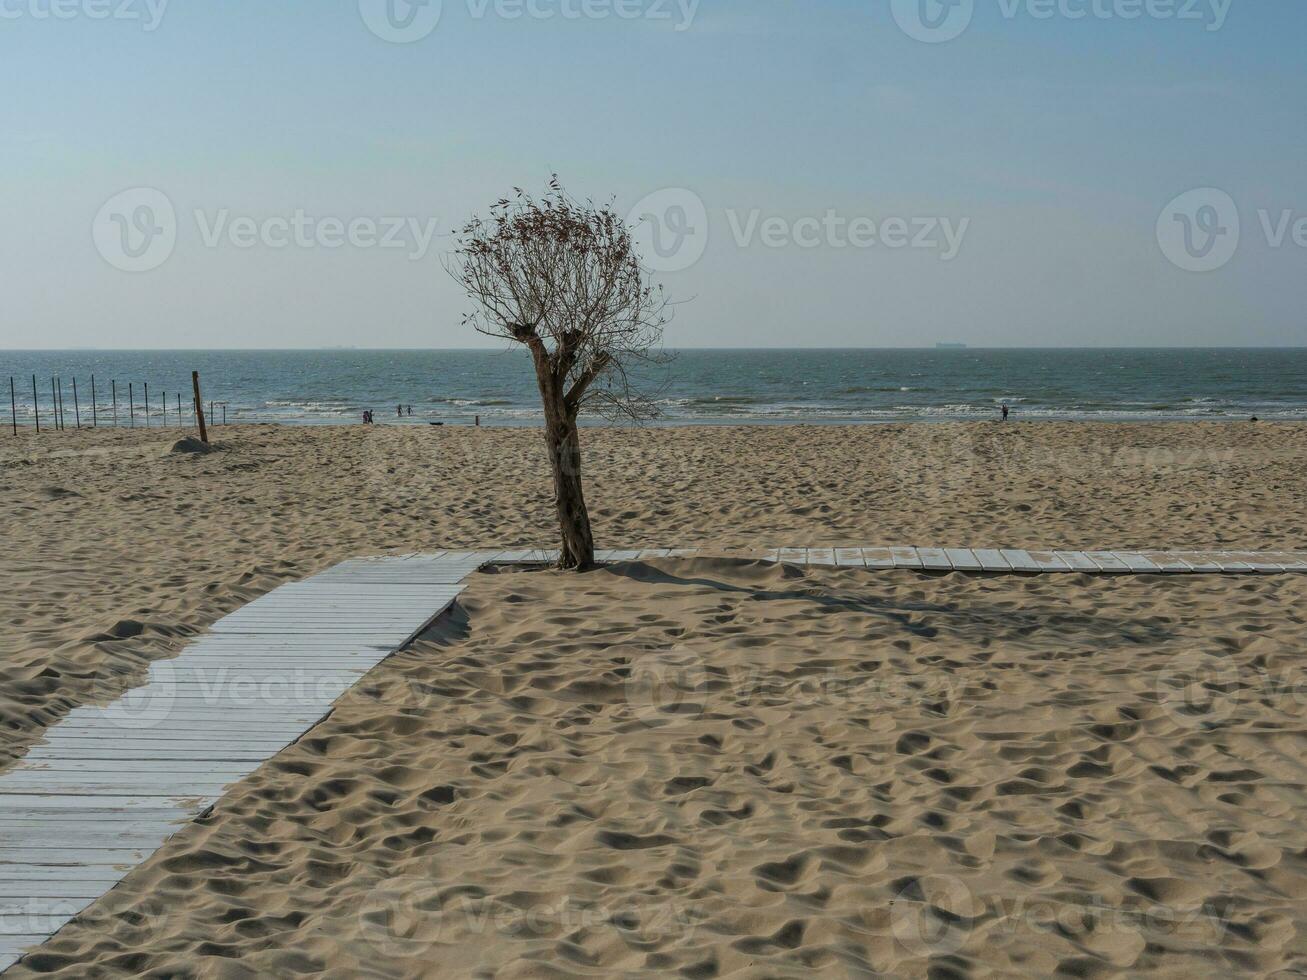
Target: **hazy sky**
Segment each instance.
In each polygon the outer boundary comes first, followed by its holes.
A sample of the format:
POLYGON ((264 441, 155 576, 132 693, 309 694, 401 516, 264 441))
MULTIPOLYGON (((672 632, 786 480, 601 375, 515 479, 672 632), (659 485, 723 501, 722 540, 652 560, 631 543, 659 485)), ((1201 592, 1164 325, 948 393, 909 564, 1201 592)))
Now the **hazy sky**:
POLYGON ((898 346, 961 340, 976 345, 1299 345, 1307 342, 1307 5, 1293 0, 950 0, 492 0, 445 0, 411 7, 403 0, 0 0, 1 347, 477 346, 459 322, 465 301, 442 267, 452 228, 518 184, 539 189, 555 170, 576 196, 608 198, 646 218, 641 235, 680 309, 666 339, 673 346, 898 346))

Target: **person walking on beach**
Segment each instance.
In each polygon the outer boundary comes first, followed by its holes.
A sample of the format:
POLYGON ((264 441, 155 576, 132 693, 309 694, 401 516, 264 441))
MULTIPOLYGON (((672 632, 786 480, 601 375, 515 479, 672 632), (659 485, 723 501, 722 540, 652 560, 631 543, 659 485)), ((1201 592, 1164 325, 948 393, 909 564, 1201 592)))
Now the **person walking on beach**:
POLYGON ((1002 421, 1006 422, 1009 420, 1010 410, 1009 406, 1005 403, 1001 407, 1001 411, 1002 421))

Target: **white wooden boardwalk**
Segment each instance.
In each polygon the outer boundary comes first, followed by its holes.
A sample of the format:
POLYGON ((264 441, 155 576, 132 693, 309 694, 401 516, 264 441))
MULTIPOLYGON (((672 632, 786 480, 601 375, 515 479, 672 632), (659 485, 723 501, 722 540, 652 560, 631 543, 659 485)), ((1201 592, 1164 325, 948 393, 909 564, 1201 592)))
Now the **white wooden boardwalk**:
POLYGON ((350 561, 306 581, 283 586, 226 617, 175 659, 153 663, 147 683, 110 706, 76 708, 14 767, 0 775, 0 970, 7 969, 29 947, 42 943, 144 861, 174 833, 213 804, 229 785, 244 778, 322 719, 338 696, 386 657, 410 641, 454 602, 464 578, 494 555, 456 553, 350 561))
MULTIPOLYGON (((213 804, 230 787, 320 722, 336 699, 385 658, 407 644, 453 604, 466 577, 487 563, 546 563, 556 560, 556 551, 449 552, 348 561, 305 581, 283 586, 226 617, 172 660, 153 663, 147 683, 109 706, 76 708, 16 765, 0 775, 0 971, 9 968, 28 948, 41 944, 159 848, 174 833, 213 804)), ((1195 574, 1307 573, 1307 553, 1207 551, 1043 551, 902 547, 866 548, 782 548, 752 554, 774 561, 813 566, 979 573, 1195 574)), ((654 549, 603 551, 596 556, 604 563, 696 556, 699 550, 654 549)))
POLYGON ((767 560, 800 565, 912 570, 1005 573, 1075 573, 1105 575, 1134 574, 1270 574, 1307 572, 1307 552, 1277 552, 1146 550, 1056 551, 903 547, 866 548, 851 547, 843 548, 785 548, 766 551, 767 560))

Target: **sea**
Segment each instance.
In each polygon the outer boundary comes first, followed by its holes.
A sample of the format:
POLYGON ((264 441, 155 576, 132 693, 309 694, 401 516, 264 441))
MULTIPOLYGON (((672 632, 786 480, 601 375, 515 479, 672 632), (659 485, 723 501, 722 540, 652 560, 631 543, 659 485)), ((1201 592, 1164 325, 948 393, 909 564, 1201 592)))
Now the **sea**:
MULTIPOLYGON (((669 363, 638 373, 641 384, 659 406, 661 425, 810 423, 823 424, 993 419, 1005 403, 1017 420, 1090 420, 1113 421, 1307 419, 1307 349, 1087 349, 685 350, 673 353, 669 363)), ((542 416, 528 355, 522 350, 327 350, 235 351, 0 351, 0 386, 13 379, 14 416, 21 426, 35 421, 34 404, 48 424, 53 401, 62 398, 65 422, 144 424, 147 386, 149 419, 163 421, 163 399, 174 422, 190 414, 192 371, 200 372, 203 399, 220 423, 346 424, 359 422, 367 409, 380 423, 419 424, 434 422, 513 426, 536 424, 542 416)), ((9 424, 10 392, 3 391, 0 419, 9 424)))

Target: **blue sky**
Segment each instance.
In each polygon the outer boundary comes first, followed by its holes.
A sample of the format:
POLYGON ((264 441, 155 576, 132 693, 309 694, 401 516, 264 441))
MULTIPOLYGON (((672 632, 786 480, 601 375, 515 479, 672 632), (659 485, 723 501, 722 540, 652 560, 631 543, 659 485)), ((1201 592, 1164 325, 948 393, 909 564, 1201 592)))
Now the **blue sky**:
POLYGON ((902 30, 889 1, 701 0, 693 10, 668 0, 589 0, 591 16, 563 17, 583 0, 533 0, 535 13, 512 18, 514 0, 444 0, 438 25, 418 41, 391 44, 368 28, 358 0, 274 3, 245 0, 61 0, 64 18, 47 17, 52 0, 0 0, 0 157, 5 165, 0 250, 6 297, 0 347, 476 346, 459 322, 465 302, 442 267, 450 229, 518 184, 539 189, 554 170, 577 196, 615 197, 620 210, 667 188, 703 203, 702 255, 674 256, 658 277, 682 304, 667 336, 673 346, 901 346, 956 339, 978 345, 1124 345, 1303 344, 1307 249, 1293 240, 1306 215, 1307 5, 1276 0, 975 0, 969 24, 956 39, 928 44, 902 30), (1241 224, 1238 248, 1210 271, 1186 271, 1170 259, 1157 230, 1169 202, 1198 187, 1228 194, 1241 224), (116 226, 110 202, 136 187, 162 193, 174 209, 175 245, 148 271, 125 272, 103 251, 132 230, 133 197, 116 226), (332 248, 332 221, 397 229, 390 249, 362 239, 332 248), (885 234, 899 220, 920 247, 891 247, 885 234), (313 224, 305 239, 280 246, 297 213, 313 224), (860 220, 876 240, 854 246, 841 229, 860 220), (250 242, 235 232, 234 221, 258 227, 250 242), (962 234, 949 255, 942 227, 962 234))

